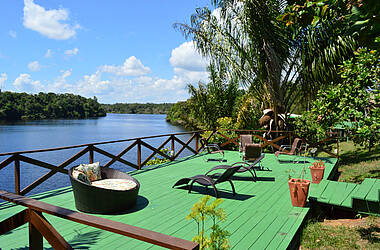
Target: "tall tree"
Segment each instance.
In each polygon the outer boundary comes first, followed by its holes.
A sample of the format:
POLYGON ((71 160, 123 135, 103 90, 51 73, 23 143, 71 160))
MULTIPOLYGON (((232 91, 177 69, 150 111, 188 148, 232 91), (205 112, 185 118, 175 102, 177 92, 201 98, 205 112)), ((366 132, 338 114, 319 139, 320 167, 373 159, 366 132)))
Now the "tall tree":
MULTIPOLYGON (((335 35, 332 40, 324 41, 337 30, 337 19, 332 19, 325 23, 318 22, 319 26, 313 23, 313 28, 309 25, 301 26, 291 29, 285 18, 278 18, 284 15, 288 4, 295 1, 269 0, 213 0, 212 4, 216 8, 212 11, 206 7, 197 9, 191 17, 191 24, 175 24, 176 28, 180 29, 186 37, 193 40, 199 52, 210 59, 217 69, 226 67, 230 78, 237 77, 241 86, 248 87, 262 107, 273 109, 275 120, 279 112, 291 112, 299 102, 304 95, 312 98, 322 81, 316 81, 312 76, 317 73, 322 77, 327 72, 333 72, 337 61, 341 62, 354 48, 353 41, 335 35), (321 66, 319 62, 324 62, 321 66)), ((323 10, 319 15, 324 16, 323 10)))

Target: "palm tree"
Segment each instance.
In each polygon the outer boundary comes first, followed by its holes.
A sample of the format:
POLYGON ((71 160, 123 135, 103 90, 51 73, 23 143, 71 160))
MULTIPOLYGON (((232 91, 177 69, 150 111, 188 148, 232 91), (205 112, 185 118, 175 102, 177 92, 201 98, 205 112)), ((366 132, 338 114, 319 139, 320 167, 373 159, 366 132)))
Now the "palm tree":
MULTIPOLYGON (((278 125, 277 116, 279 112, 291 112, 298 103, 305 92, 311 98, 310 94, 316 93, 320 82, 311 77, 316 72, 321 76, 325 76, 324 71, 333 72, 336 62, 340 60, 354 48, 345 48, 353 43, 343 43, 344 39, 331 39, 332 42, 325 43, 324 39, 337 30, 331 29, 325 29, 323 34, 324 24, 314 29, 307 27, 300 27, 296 32, 288 27, 279 17, 285 13, 288 1, 280 0, 212 0, 212 4, 216 8, 212 11, 206 7, 197 9, 191 17, 191 24, 174 24, 175 28, 181 30, 185 37, 193 40, 199 52, 210 59, 212 64, 216 65, 217 71, 227 67, 226 77, 231 79, 235 78, 239 79, 239 84, 244 87, 249 88, 256 100, 261 103, 263 109, 268 108, 274 110, 275 124, 278 125)), ((330 20, 329 25, 333 25, 335 20, 330 20)))

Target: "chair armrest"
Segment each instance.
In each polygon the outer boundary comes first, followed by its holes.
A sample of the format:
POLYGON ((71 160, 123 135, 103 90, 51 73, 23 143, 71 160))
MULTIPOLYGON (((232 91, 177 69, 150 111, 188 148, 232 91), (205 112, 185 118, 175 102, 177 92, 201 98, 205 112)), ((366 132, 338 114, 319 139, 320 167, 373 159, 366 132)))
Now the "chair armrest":
POLYGON ((280 150, 283 150, 287 148, 292 148, 292 145, 281 145, 280 148, 280 150))

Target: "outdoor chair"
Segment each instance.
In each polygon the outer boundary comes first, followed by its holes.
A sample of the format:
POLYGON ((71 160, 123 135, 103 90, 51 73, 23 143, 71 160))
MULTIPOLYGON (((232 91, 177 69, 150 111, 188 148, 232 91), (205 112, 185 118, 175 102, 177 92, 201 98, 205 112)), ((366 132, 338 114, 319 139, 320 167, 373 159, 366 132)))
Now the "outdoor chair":
POLYGON ((246 162, 237 162, 231 165, 219 165, 212 168, 206 173, 206 175, 211 172, 217 170, 222 169, 226 169, 233 168, 239 166, 239 169, 235 172, 240 173, 248 171, 251 173, 253 179, 256 183, 257 177, 255 170, 256 169, 262 169, 261 166, 261 161, 264 157, 265 155, 263 154, 257 158, 254 162, 250 164, 246 162), (258 164, 259 164, 259 166, 255 166, 258 164))
POLYGON ((288 155, 295 156, 294 160, 293 158, 293 163, 295 163, 299 153, 301 152, 302 139, 296 137, 292 145, 282 145, 280 146, 280 150, 275 152, 275 155, 278 161, 280 161, 279 156, 280 155, 288 155))
POLYGON ((220 149, 219 145, 217 144, 205 144, 203 150, 203 151, 207 152, 203 157, 206 162, 211 161, 217 161, 221 162, 225 161, 224 158, 224 151, 220 149))
POLYGON ((251 161, 255 161, 261 154, 261 145, 252 143, 252 135, 241 135, 240 138, 240 150, 238 151, 242 152, 243 156, 243 160, 251 161))
POLYGON ((228 181, 230 184, 232 188, 233 194, 234 196, 236 194, 234 186, 230 178, 238 171, 241 166, 237 166, 228 168, 221 174, 215 175, 217 174, 211 175, 198 175, 191 177, 187 178, 183 178, 177 181, 172 187, 183 185, 187 185, 189 189, 189 193, 191 192, 194 182, 207 187, 210 186, 214 187, 213 188, 215 193, 215 197, 218 198, 218 191, 215 186, 217 184, 222 183, 228 181))
POLYGON ((72 186, 76 208, 80 211, 88 213, 107 214, 125 211, 135 206, 137 199, 140 186, 139 182, 131 176, 115 169, 104 167, 100 167, 101 173, 101 177, 103 180, 108 179, 123 179, 130 180, 136 183, 136 187, 132 189, 123 191, 119 190, 115 190, 98 187, 82 181, 73 176, 74 167, 69 170, 69 175, 72 186))

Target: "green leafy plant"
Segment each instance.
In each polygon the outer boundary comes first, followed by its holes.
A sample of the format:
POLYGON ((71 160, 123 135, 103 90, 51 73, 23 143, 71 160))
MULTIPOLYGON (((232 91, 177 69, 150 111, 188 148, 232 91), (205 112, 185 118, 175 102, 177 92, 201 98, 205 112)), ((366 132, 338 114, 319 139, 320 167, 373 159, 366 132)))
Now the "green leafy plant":
POLYGON ((321 160, 319 160, 317 161, 313 163, 312 162, 312 167, 315 168, 324 168, 325 166, 323 161, 321 160))
POLYGON ((192 241, 199 243, 200 249, 229 249, 230 245, 229 246, 228 238, 230 234, 227 230, 223 230, 217 222, 225 221, 227 216, 225 210, 222 208, 216 208, 224 201, 221 199, 216 199, 209 205, 207 204, 212 197, 207 195, 203 197, 196 203, 193 206, 190 213, 186 217, 187 220, 194 220, 197 224, 197 230, 198 234, 192 238, 192 241), (205 234, 206 230, 206 221, 210 218, 212 222, 211 231, 210 235, 208 236, 205 234))
MULTIPOLYGON (((153 159, 149 160, 146 164, 148 166, 161 164, 169 161, 169 159, 162 157, 164 156, 158 155, 156 156, 154 156, 153 159)), ((167 155, 172 152, 171 151, 169 148, 164 148, 159 151, 167 155)))

